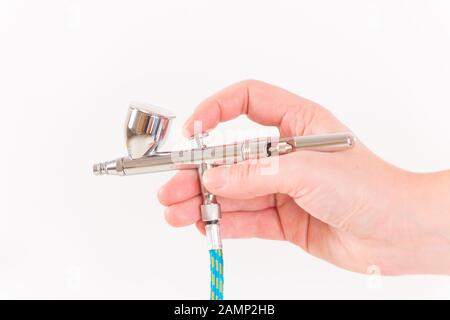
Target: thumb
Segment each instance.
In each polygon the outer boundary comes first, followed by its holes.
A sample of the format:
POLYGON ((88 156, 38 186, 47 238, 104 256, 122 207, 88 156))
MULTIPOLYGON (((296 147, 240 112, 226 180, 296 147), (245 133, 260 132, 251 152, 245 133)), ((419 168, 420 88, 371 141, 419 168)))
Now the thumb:
POLYGON ((203 176, 203 181, 207 190, 214 194, 230 198, 253 198, 259 196, 276 193, 282 193, 291 194, 296 188, 296 182, 299 179, 293 179, 291 169, 299 159, 288 155, 280 157, 271 157, 262 159, 245 161, 237 164, 212 168, 206 171, 203 176))

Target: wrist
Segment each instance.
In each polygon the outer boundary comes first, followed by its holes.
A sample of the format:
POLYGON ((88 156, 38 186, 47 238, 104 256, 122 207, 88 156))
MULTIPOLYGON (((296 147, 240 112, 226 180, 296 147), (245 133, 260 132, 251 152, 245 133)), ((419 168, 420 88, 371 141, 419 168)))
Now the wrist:
POLYGON ((423 269, 424 273, 450 274, 450 171, 442 171, 444 172, 426 173, 415 173, 409 174, 408 185, 409 183, 407 201, 410 212, 408 215, 410 230, 416 234, 410 234, 412 249, 418 253, 417 262, 423 269))

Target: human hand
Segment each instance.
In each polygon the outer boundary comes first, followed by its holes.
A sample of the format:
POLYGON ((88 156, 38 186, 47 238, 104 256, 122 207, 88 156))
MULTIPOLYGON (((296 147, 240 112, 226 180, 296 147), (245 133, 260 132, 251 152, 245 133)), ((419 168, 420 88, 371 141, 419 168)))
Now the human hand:
MULTIPOLYGON (((450 204, 442 190, 450 190, 450 172, 430 174, 411 173, 392 166, 375 155, 359 141, 355 147, 347 151, 331 153, 308 151, 297 151, 283 156, 264 159, 264 163, 254 160, 208 170, 202 178, 207 190, 217 195, 223 214, 221 222, 222 237, 227 238, 245 238, 254 237, 292 242, 312 254, 346 269, 365 273, 373 264, 384 274, 431 273, 450 274, 450 204), (263 168, 277 160, 279 170, 273 174, 262 174, 263 168)), ((245 113, 250 119, 263 125, 278 126, 281 137, 350 131, 327 110, 313 102, 271 85, 259 81, 249 80, 231 86, 202 102, 185 124, 186 135, 192 135, 194 131, 194 121, 201 121, 203 130, 211 129, 221 122, 227 121, 245 113)), ((177 173, 160 191, 158 195, 161 203, 167 207, 165 214, 166 220, 173 226, 185 226, 195 223, 204 234, 204 226, 200 219, 201 198, 197 170, 184 170, 177 173)))

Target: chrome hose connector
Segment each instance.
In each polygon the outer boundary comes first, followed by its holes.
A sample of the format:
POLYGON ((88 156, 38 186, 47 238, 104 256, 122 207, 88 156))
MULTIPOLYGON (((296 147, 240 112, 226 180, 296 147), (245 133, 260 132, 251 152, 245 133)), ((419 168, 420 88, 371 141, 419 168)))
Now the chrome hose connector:
MULTIPOLYGON (((222 244, 220 230, 220 226, 221 212, 220 205, 217 203, 215 195, 209 192, 204 186, 202 179, 202 177, 205 171, 212 167, 212 165, 204 162, 199 165, 198 170, 199 177, 202 195, 203 199, 203 203, 200 208, 201 208, 201 215, 202 219, 205 223, 205 229, 207 240, 208 240, 209 250, 215 250, 222 249, 222 244)), ((203 138, 207 136, 207 133, 202 133, 194 137, 196 143, 198 147, 204 149, 207 147, 203 140, 203 138)))

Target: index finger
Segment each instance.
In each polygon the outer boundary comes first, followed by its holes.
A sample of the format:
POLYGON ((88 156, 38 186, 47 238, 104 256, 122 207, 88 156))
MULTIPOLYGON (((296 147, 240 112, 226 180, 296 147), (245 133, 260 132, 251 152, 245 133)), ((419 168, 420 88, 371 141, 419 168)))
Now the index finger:
POLYGON ((246 114, 248 118, 260 124, 281 127, 284 117, 291 112, 297 114, 297 112, 312 107, 314 103, 278 87, 260 81, 252 80, 246 80, 230 86, 203 101, 196 109, 193 114, 186 122, 184 126, 184 134, 190 138, 194 133, 194 123, 199 120, 202 124, 202 132, 215 128, 220 122, 224 122, 235 118, 242 114, 246 114))

